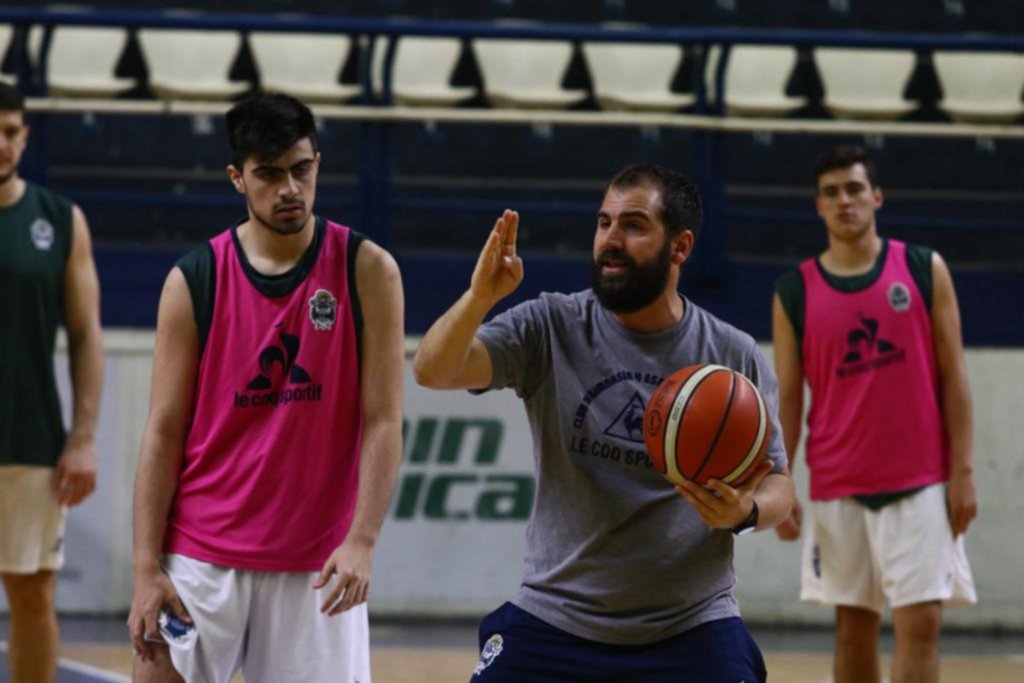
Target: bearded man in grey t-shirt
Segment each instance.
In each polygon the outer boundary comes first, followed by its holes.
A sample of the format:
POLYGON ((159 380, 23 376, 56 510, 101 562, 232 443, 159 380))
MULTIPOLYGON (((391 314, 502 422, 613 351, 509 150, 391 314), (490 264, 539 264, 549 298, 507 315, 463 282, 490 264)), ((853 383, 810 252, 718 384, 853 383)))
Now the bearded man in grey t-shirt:
POLYGON ((656 165, 633 165, 612 179, 596 218, 591 289, 571 294, 544 294, 482 323, 491 309, 523 281, 523 262, 516 254, 517 212, 507 210, 497 221, 474 270, 470 288, 427 332, 413 361, 417 382, 431 388, 485 390, 512 387, 525 403, 533 437, 537 479, 536 500, 528 528, 524 579, 517 597, 483 619, 480 634, 481 655, 473 683, 509 683, 551 681, 710 682, 763 681, 766 675, 761 655, 739 617, 732 564, 734 533, 768 529, 787 518, 794 496, 777 419, 777 383, 772 370, 751 337, 702 310, 678 293, 679 273, 691 254, 703 218, 699 193, 687 177, 656 165), (660 380, 677 369, 697 363, 718 363, 743 373, 757 385, 771 411, 772 435, 767 458, 744 485, 736 489, 718 481, 672 487, 645 453, 641 429, 643 409, 660 380))

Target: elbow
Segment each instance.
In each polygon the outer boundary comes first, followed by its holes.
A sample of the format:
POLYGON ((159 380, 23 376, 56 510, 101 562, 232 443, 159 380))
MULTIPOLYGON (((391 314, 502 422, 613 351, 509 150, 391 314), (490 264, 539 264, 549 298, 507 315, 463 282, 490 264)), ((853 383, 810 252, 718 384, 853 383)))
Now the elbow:
POLYGON ((412 364, 413 375, 415 380, 418 385, 428 388, 437 389, 444 388, 436 372, 432 372, 433 369, 428 361, 424 359, 418 350, 413 359, 412 364))
POLYGON ((86 322, 74 325, 67 325, 65 329, 66 330, 67 342, 69 350, 73 352, 83 349, 102 349, 102 331, 98 320, 91 320, 86 322))
POLYGON ((434 388, 430 382, 430 377, 423 368, 414 363, 413 366, 413 374, 416 384, 423 387, 434 388))

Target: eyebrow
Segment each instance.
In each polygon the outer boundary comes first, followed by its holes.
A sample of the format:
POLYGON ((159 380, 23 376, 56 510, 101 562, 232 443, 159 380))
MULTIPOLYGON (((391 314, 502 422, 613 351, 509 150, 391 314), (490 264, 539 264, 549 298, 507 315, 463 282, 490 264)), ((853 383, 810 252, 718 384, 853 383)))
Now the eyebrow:
POLYGON ((830 189, 836 189, 840 187, 861 186, 867 186, 867 182, 856 179, 851 179, 849 180, 832 183, 821 184, 820 191, 824 191, 830 189))
POLYGON ((254 167, 252 172, 269 171, 288 171, 304 164, 314 163, 312 162, 316 161, 312 158, 307 158, 299 161, 289 167, 285 168, 268 164, 262 164, 254 167))
MULTIPOLYGON (((641 210, 629 210, 622 212, 618 215, 620 219, 625 218, 636 217, 645 219, 646 220, 650 220, 650 216, 648 212, 641 210)), ((600 211, 596 214, 598 218, 610 218, 610 214, 604 211, 600 211)))

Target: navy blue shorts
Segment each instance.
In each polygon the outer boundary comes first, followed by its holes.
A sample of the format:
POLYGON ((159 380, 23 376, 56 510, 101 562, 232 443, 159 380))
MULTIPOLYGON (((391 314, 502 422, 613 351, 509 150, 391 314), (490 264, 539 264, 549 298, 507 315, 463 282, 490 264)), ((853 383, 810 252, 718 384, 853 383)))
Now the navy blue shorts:
POLYGON ((676 636, 648 645, 612 645, 580 638, 552 626, 510 603, 506 603, 484 618, 479 630, 481 656, 469 683, 763 683, 767 677, 762 654, 739 617, 708 622, 676 636))

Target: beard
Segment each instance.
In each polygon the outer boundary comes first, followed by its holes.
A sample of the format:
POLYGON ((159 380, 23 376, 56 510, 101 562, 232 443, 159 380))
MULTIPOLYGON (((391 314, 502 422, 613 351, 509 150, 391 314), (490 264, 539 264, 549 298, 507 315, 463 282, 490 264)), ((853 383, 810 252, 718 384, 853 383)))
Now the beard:
POLYGON ((667 239, 664 248, 650 260, 640 263, 621 250, 606 250, 592 261, 591 276, 592 288, 598 301, 605 309, 618 314, 627 314, 636 312, 651 304, 663 293, 668 281, 671 264, 671 244, 667 239), (622 263, 626 269, 622 274, 605 275, 601 268, 610 260, 622 263))
POLYGON ((279 219, 275 217, 273 211, 268 217, 257 211, 251 204, 249 206, 252 214, 259 223, 277 234, 286 236, 296 234, 302 231, 310 216, 310 211, 303 211, 298 217, 290 219, 279 219))

